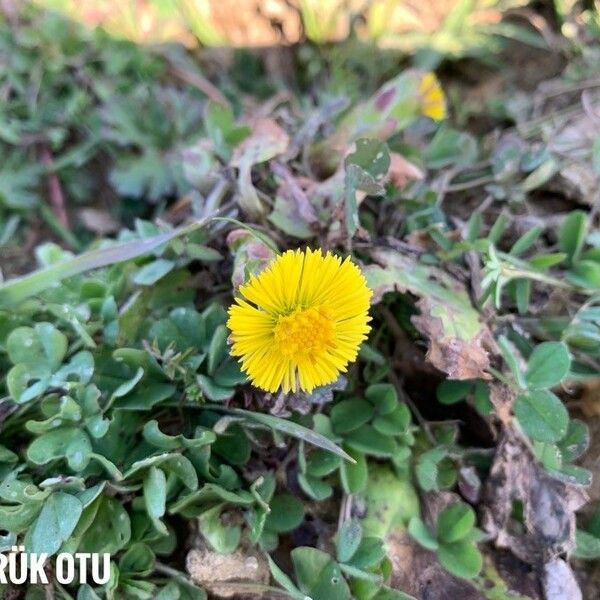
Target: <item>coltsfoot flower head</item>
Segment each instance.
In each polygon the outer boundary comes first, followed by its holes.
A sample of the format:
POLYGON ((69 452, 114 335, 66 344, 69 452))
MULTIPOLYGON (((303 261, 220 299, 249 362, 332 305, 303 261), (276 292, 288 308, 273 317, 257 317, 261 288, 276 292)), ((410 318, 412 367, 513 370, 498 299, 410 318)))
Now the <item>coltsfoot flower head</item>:
POLYGON ((239 296, 229 310, 228 326, 231 332, 232 354, 240 358, 242 369, 256 386, 272 393, 282 388, 285 392, 301 390, 311 392, 315 387, 332 383, 356 357, 360 345, 370 331, 368 311, 372 294, 359 268, 348 258, 344 260, 330 253, 323 255, 321 250, 286 251, 277 257, 270 266, 239 288, 239 296))
POLYGON ((442 121, 446 116, 446 105, 444 93, 435 74, 431 72, 427 72, 421 78, 419 85, 419 92, 421 99, 421 113, 426 116, 436 121, 442 121))

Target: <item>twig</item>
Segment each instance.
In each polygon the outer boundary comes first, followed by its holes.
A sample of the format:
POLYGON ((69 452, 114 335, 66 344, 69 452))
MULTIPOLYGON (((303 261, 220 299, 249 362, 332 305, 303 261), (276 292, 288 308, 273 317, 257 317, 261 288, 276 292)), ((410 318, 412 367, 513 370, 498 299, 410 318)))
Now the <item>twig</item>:
POLYGON ((220 92, 220 90, 207 79, 196 73, 189 72, 177 66, 171 65, 172 73, 181 80, 198 89, 210 99, 217 103, 228 107, 230 104, 226 97, 220 92))
POLYGON ((53 158, 48 145, 44 143, 41 148, 41 159, 43 164, 48 170, 48 181, 50 200, 52 206, 58 220, 64 227, 69 228, 68 216, 65 207, 64 196, 58 175, 52 170, 53 166, 53 158))
POLYGON ((496 180, 495 176, 484 176, 479 178, 468 181, 458 183, 454 184, 450 184, 446 186, 444 191, 449 193, 467 190, 476 187, 478 187, 492 183, 494 183, 496 180))
POLYGON ((384 304, 379 304, 378 310, 382 315, 387 325, 391 331, 395 338, 400 338, 405 339, 406 337, 405 333, 397 321, 390 309, 384 304))
POLYGON ((422 415, 414 402, 406 393, 399 378, 393 369, 389 371, 389 376, 396 390, 398 395, 409 407, 422 428, 429 442, 434 446, 438 445, 438 442, 432 432, 429 424, 422 415))
POLYGON ((70 229, 61 222, 54 211, 50 207, 45 204, 41 204, 39 208, 39 213, 49 227, 67 244, 73 249, 77 251, 81 251, 82 247, 80 242, 70 229))
MULTIPOLYGON (((396 390, 398 395, 409 407, 411 411, 423 429, 426 436, 432 445, 437 445, 437 441, 430 428, 429 424, 423 417, 413 401, 406 393, 398 376, 393 368, 389 372, 389 376, 396 390)), ((380 305, 379 310, 395 338, 401 339, 406 337, 405 333, 398 323, 388 307, 384 305, 380 305)))

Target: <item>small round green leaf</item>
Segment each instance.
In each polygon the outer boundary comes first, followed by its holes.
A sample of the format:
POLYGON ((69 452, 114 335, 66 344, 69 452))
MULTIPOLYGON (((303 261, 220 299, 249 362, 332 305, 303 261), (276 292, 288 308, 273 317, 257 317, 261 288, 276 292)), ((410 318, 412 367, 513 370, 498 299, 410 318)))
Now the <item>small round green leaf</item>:
POLYGON ((298 477, 298 482, 303 491, 310 497, 318 501, 323 501, 330 497, 333 493, 333 489, 331 485, 325 481, 299 472, 298 477))
POLYGON ((563 461, 570 462, 576 459, 584 453, 588 447, 590 442, 590 434, 587 425, 582 421, 576 419, 569 422, 567 433, 558 445, 561 450, 563 461))
POLYGON ((543 442, 555 442, 561 439, 566 433, 569 421, 568 412, 558 397, 546 390, 537 390, 518 396, 514 404, 514 412, 522 428, 532 439, 543 442))
POLYGON ((417 517, 412 517, 409 522, 408 527, 408 532, 421 546, 434 551, 438 549, 439 545, 437 541, 431 533, 421 518, 417 517))
POLYGON ((333 407, 331 414, 331 422, 334 432, 341 435, 348 433, 357 429, 362 425, 366 424, 372 417, 374 413, 374 408, 370 403, 359 399, 353 399, 340 402, 333 407))
POLYGON ((570 212, 561 225, 559 231, 559 249, 567 255, 571 263, 576 260, 580 252, 584 242, 587 228, 587 216, 585 212, 581 210, 576 210, 570 212))
POLYGON ((365 395, 367 399, 373 404, 378 414, 387 414, 395 409, 398 401, 397 393, 393 385, 386 383, 371 384, 366 390, 365 395))
POLYGON ((541 389, 553 387, 559 383, 566 376, 569 371, 571 361, 567 346, 561 342, 545 342, 535 347, 528 361, 528 368, 525 377, 526 382, 529 389, 541 389))
POLYGON ((362 527, 360 523, 357 519, 351 519, 344 522, 340 529, 339 529, 336 541, 337 559, 341 562, 346 562, 350 560, 357 550, 361 542, 363 533, 362 527))
POLYGON ((450 544, 441 545, 437 552, 438 558, 441 564, 447 571, 460 578, 471 579, 477 576, 481 570, 483 561, 481 553, 473 543, 463 541, 450 544))
POLYGON ((379 432, 369 425, 363 425, 358 429, 350 433, 346 438, 346 444, 353 449, 368 455, 384 458, 391 457, 397 449, 397 444, 391 436, 387 436, 379 432))
POLYGON ((302 522, 304 518, 304 505, 298 498, 290 494, 283 494, 274 497, 270 504, 271 512, 268 514, 265 525, 266 528, 277 533, 282 533, 291 531, 299 526, 302 522))
POLYGON ((341 462, 340 457, 325 450, 317 449, 312 451, 307 460, 307 474, 316 477, 323 477, 328 475, 338 468, 341 462))
POLYGON ((373 421, 373 427, 380 433, 390 436, 395 436, 406 432, 411 420, 411 414, 405 403, 399 403, 391 413, 376 417, 373 421))
POLYGON ((441 512, 438 518, 437 525, 437 535, 441 542, 448 543, 456 542, 466 537, 472 529, 475 523, 475 514, 472 508, 465 503, 459 502, 451 505, 441 512))
POLYGON ((53 371, 59 367, 67 351, 68 341, 65 335, 49 322, 36 323, 35 328, 27 327, 19 327, 13 330, 7 338, 6 345, 10 360, 14 364, 20 363, 31 366, 45 367, 53 371))
POLYGON ((38 518, 30 531, 29 543, 27 544, 29 552, 53 554, 58 551, 61 545, 71 534, 75 528, 83 510, 81 502, 73 495, 62 492, 56 492, 46 500, 38 518))
POLYGON ((450 405, 459 402, 465 398, 473 386, 473 382, 468 380, 445 380, 437 387, 437 398, 439 402, 446 405, 450 405))
POLYGON ((355 494, 363 491, 367 485, 368 475, 368 467, 365 455, 349 448, 346 448, 347 453, 357 462, 353 463, 346 461, 342 461, 340 465, 340 472, 342 485, 346 494, 355 494))

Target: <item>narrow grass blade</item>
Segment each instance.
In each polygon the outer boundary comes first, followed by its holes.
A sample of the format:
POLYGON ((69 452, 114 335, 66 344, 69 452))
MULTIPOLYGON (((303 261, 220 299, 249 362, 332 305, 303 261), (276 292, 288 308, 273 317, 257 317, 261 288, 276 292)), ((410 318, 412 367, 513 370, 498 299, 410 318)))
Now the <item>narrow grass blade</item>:
POLYGON ((0 306, 10 306, 22 301, 27 298, 35 295, 69 277, 91 270, 122 262, 142 256, 177 237, 188 233, 206 224, 210 219, 206 219, 149 238, 120 243, 107 247, 89 251, 65 261, 36 271, 30 274, 10 280, 0 285, 0 306))

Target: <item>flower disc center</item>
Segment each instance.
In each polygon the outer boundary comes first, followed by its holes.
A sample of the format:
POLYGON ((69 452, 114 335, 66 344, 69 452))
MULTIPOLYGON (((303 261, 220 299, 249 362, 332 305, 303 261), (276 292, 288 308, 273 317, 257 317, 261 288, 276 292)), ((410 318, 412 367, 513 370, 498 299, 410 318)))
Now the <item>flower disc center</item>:
POLYGON ((330 310, 324 306, 316 306, 304 310, 299 309, 286 316, 280 316, 274 330, 274 337, 277 348, 283 355, 295 360, 309 357, 313 358, 324 352, 328 348, 334 346, 335 340, 334 322, 330 310))

